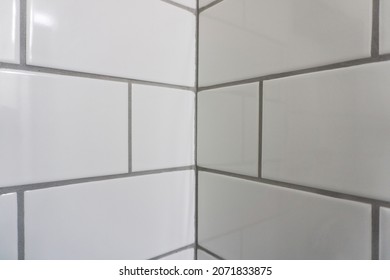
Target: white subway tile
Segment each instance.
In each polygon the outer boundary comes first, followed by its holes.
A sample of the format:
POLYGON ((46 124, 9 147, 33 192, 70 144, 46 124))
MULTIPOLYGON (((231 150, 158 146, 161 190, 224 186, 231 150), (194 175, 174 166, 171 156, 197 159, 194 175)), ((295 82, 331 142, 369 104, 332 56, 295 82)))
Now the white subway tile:
POLYGON ((199 237, 200 245, 226 259, 371 259, 371 209, 370 205, 313 194, 230 177, 203 172, 199 172, 199 237))
POLYGON ((202 250, 198 250, 197 255, 197 260, 219 260, 214 257, 207 253, 202 250))
POLYGON ((235 86, 203 91, 198 94, 198 165, 205 167, 254 176, 258 176, 258 145, 259 123, 259 84, 257 83, 235 86))
POLYGON ((132 155, 133 159, 132 166, 133 171, 147 170, 165 168, 185 166, 194 164, 194 94, 190 91, 152 86, 134 84, 132 87, 132 155))
POLYGON ((27 58, 28 64, 87 72, 182 85, 193 86, 195 75, 195 15, 159 0, 116 0, 114 4, 112 0, 56 0, 28 0, 28 53, 27 58))
POLYGON ((18 238, 17 227, 17 203, 16 194, 9 194, 7 195, 0 195, 0 260, 14 260, 18 258, 18 248, 17 242, 18 238))
POLYGON ((192 171, 175 172, 80 184, 76 185, 26 192, 25 202, 26 244, 26 259, 148 259, 190 244, 194 242, 194 175, 192 171))
POLYGON ((19 21, 19 0, 1 0, 0 3, 0 61, 3 62, 15 63, 19 63, 19 21))
POLYGON ((372 0, 277 0, 225 0, 200 14, 200 54, 199 77, 201 86, 226 82, 293 70, 311 67, 370 56, 371 45, 372 7, 372 0))
POLYGON ((379 37, 380 43, 379 45, 381 54, 390 52, 390 1, 386 0, 380 0, 380 22, 379 37))
POLYGON ((122 83, 65 76, 29 72, 0 70, 0 131, 7 131, 0 138, 0 187, 76 178, 121 173, 126 173, 128 169, 128 89, 127 83, 122 83))
POLYGON ((188 250, 184 250, 177 253, 172 254, 161 259, 162 260, 194 260, 194 249, 186 249, 188 250))
POLYGON ((309 74, 267 81, 264 84, 262 170, 263 177, 346 193, 374 198, 390 200, 390 190, 388 186, 390 176, 387 167, 390 163, 390 148, 389 144, 390 134, 390 111, 388 107, 390 101, 389 88, 390 61, 309 74))
POLYGON ((388 208, 381 208, 380 211, 380 245, 379 249, 380 253, 380 259, 385 260, 390 260, 390 209, 388 208))

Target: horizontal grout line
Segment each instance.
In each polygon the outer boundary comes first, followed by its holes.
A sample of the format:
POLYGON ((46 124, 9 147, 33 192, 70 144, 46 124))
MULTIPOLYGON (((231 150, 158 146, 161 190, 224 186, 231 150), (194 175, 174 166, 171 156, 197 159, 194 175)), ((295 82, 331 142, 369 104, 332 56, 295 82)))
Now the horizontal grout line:
POLYGON ((194 249, 195 247, 195 243, 192 243, 192 244, 185 246, 179 248, 168 252, 157 256, 149 259, 150 260, 158 260, 173 254, 189 249, 194 249))
POLYGON ((170 0, 161 0, 161 1, 174 6, 180 8, 193 14, 196 15, 196 10, 181 4, 175 2, 170 0))
POLYGON ((225 259, 216 254, 200 245, 198 245, 198 250, 201 250, 210 255, 218 259, 219 260, 225 260, 225 259))
POLYGON ((141 171, 119 174, 99 176, 82 178, 73 179, 57 181, 29 184, 14 186, 4 187, 0 187, 0 195, 10 193, 25 191, 29 191, 57 187, 69 185, 85 183, 102 181, 115 179, 135 177, 138 176, 151 175, 179 171, 192 170, 196 169, 194 165, 186 166, 160 169, 141 171))
POLYGON ((347 200, 363 203, 369 204, 377 206, 390 207, 390 202, 354 195, 322 189, 295 184, 291 183, 268 179, 260 178, 249 176, 228 172, 207 168, 202 167, 198 167, 198 170, 210 173, 218 174, 250 181, 272 185, 278 187, 290 189, 312 193, 329 197, 347 200))
POLYGON ((208 9, 222 2, 224 0, 217 0, 213 2, 212 2, 205 6, 199 9, 199 13, 203 12, 208 9))
POLYGON ((139 84, 171 88, 186 90, 194 92, 196 87, 193 87, 164 83, 149 81, 133 79, 121 77, 113 76, 83 72, 53 68, 39 66, 25 65, 16 64, 10 63, 6 63, 0 62, 0 69, 19 70, 34 72, 49 74, 61 75, 75 77, 88 78, 102 80, 113 81, 126 83, 139 84))
POLYGON ((282 78, 304 74, 308 74, 313 73, 330 70, 335 70, 355 66, 379 62, 386 61, 390 60, 390 54, 386 54, 373 57, 369 57, 360 59, 352 60, 325 65, 307 68, 303 69, 284 72, 274 74, 270 74, 258 77, 240 80, 207 86, 199 87, 199 91, 203 91, 225 87, 265 81, 265 80, 269 80, 282 78))

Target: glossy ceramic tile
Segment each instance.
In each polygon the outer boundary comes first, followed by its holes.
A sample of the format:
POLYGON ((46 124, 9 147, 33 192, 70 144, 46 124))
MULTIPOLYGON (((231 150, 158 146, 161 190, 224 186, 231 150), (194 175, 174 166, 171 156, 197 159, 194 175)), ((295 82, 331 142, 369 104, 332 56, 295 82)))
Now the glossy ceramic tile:
POLYGON ((219 260, 215 258, 214 257, 207 253, 202 250, 198 250, 197 255, 198 259, 197 257, 197 260, 219 260))
POLYGON ((194 260, 194 249, 186 249, 188 250, 184 250, 177 253, 172 254, 161 259, 162 260, 194 260))
POLYGON ((370 56, 371 45, 372 5, 372 0, 277 0, 225 0, 200 14, 200 85, 206 85, 215 84, 305 68, 370 56))
POLYGON ((0 260, 15 260, 18 258, 17 237, 17 201, 16 194, 9 194, 5 195, 0 195, 0 260))
POLYGON ((386 0, 380 0, 380 29, 379 33, 380 45, 380 53, 389 53, 390 51, 390 1, 386 0))
POLYGON ((0 70, 0 131, 7 131, 0 138, 0 187, 93 176, 121 173, 126 173, 128 169, 128 91, 126 83, 122 83, 38 73, 0 70))
POLYGON ((257 176, 258 172, 258 148, 259 114, 259 83, 242 85, 204 91, 198 94, 198 165, 205 167, 253 176, 257 176))
POLYGON ((1 0, 0 3, 0 62, 19 63, 19 14, 19 0, 1 0))
MULTIPOLYGON (((194 9, 196 9, 196 1, 198 0, 169 0, 167 1, 171 1, 184 6, 194 9)), ((165 0, 161 0, 163 1, 165 0)))
POLYGON ((132 88, 132 143, 133 171, 147 170, 165 168, 193 165, 194 161, 194 93, 189 91, 160 87, 140 85, 135 84, 132 88))
POLYGON ((390 177, 387 167, 390 163, 389 129, 390 113, 388 106, 390 99, 388 92, 390 81, 388 77, 390 70, 390 62, 371 64, 268 81, 264 82, 263 147, 262 169, 264 177, 284 181, 385 200, 390 200, 390 191, 388 184, 390 177))
POLYGON ((380 253, 380 259, 385 260, 390 260, 390 209, 388 208, 381 208, 380 211, 380 249, 379 247, 380 253))
POLYGON ((199 235, 200 245, 226 259, 371 259, 371 210, 370 205, 327 197, 309 193, 209 173, 199 172, 199 235))
POLYGON ((194 176, 192 170, 169 173, 95 182, 27 192, 25 197, 26 243, 26 259, 148 259, 190 244, 194 243, 194 188, 193 184, 194 176))
POLYGON ((117 76, 175 84, 193 86, 195 74, 195 15, 159 0, 116 0, 114 5, 111 0, 56 0, 28 0, 28 53, 27 58, 28 64, 117 76))

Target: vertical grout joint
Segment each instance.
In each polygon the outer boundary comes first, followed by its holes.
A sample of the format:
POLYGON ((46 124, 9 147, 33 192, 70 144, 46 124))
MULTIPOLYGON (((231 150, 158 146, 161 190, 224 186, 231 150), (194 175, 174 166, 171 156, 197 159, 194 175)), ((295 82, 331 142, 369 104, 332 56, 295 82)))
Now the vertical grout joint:
POLYGON ((132 172, 132 127, 132 83, 129 82, 128 85, 128 173, 131 174, 132 172))
POLYGON ((19 49, 20 55, 20 65, 26 66, 27 50, 27 0, 20 0, 20 43, 19 49))
POLYGON ((379 234, 380 228, 379 230, 380 224, 380 207, 377 205, 373 204, 372 207, 372 224, 371 235, 372 233, 371 240, 371 248, 372 260, 378 260, 379 258, 379 238, 380 232, 379 234))
POLYGON ((17 192, 17 224, 18 244, 18 259, 20 260, 24 260, 25 258, 25 221, 24 216, 25 206, 24 193, 23 191, 21 192, 17 192))
POLYGON ((378 57, 379 55, 379 28, 380 0, 373 0, 372 7, 372 29, 371 48, 371 56, 374 57, 378 57))
POLYGON ((262 177, 262 139, 263 113, 263 81, 260 81, 259 84, 259 111, 259 115, 258 122, 259 120, 258 128, 259 126, 258 137, 258 178, 261 179, 262 177))

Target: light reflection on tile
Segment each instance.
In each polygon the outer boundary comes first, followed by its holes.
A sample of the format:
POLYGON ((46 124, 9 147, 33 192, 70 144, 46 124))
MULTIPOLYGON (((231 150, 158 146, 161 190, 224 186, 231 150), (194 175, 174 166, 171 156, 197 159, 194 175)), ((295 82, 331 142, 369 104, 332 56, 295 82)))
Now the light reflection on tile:
POLYGON ((128 173, 128 83, 123 83, 23 71, 0 70, 0 131, 7 131, 0 136, 0 187, 62 180, 124 173, 128 173))
POLYGON ((205 172, 199 172, 199 237, 200 245, 226 259, 371 259, 371 209, 370 205, 298 191, 283 188, 205 172))
POLYGON ((200 92, 198 95, 198 163, 200 166, 247 175, 254 176, 258 176, 258 148, 259 114, 259 83, 250 84, 214 89, 200 92))
POLYGON ((370 56, 371 50, 372 0, 366 0, 270 0, 225 0, 200 14, 199 65, 199 77, 201 86, 217 84, 261 76, 344 61, 370 56))
POLYGON ((28 64, 63 69, 137 79, 188 86, 194 86, 195 68, 195 15, 159 0, 114 0, 82 0, 29 0, 28 5, 28 47, 27 60, 28 64))
POLYGON ((193 171, 174 172, 87 183, 34 191, 26 192, 25 202, 26 238, 26 259, 149 259, 184 246, 194 243, 194 175, 193 171))
POLYGON ((20 5, 19 0, 1 0, 0 3, 0 62, 19 63, 19 47, 20 43, 19 34, 19 7, 20 5))
POLYGON ((390 62, 381 62, 284 78, 264 82, 262 169, 263 177, 283 181, 384 200, 390 200, 390 173, 387 168, 390 163, 390 112, 389 108, 390 98, 388 91, 390 84, 390 62))
POLYGON ((132 89, 132 145, 133 171, 149 170, 194 165, 194 106, 195 98, 193 92, 183 90, 143 85, 133 84, 132 89))

